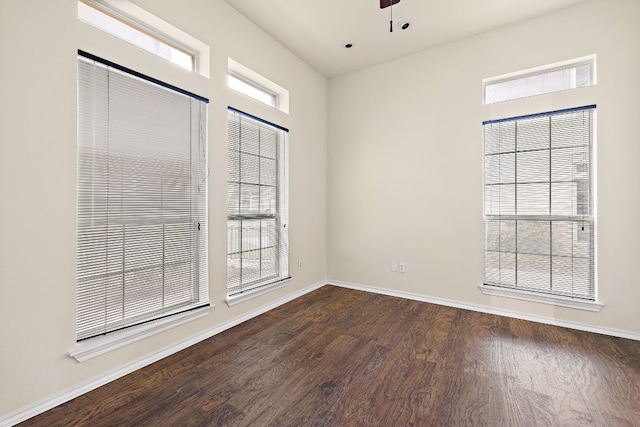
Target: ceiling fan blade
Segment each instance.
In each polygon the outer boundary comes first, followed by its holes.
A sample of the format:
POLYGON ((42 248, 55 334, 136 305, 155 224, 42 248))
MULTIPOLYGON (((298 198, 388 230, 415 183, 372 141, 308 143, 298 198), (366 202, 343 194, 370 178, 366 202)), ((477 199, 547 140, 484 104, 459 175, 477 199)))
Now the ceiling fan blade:
POLYGON ((392 5, 394 5, 400 2, 400 0, 380 0, 380 9, 383 9, 392 5))

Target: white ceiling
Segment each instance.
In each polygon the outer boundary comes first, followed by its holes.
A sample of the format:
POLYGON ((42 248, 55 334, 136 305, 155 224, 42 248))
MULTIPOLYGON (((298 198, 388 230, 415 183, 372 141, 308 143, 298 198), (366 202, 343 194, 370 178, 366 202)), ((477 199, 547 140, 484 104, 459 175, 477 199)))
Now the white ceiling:
POLYGON ((393 7, 394 32, 389 32, 390 8, 379 9, 379 0, 224 0, 229 4, 325 76, 331 77, 367 67, 438 45, 573 5, 587 0, 402 0, 393 7), (408 20, 412 24, 406 31, 396 27, 400 20, 408 20), (354 43, 351 49, 343 48, 346 42, 354 43))

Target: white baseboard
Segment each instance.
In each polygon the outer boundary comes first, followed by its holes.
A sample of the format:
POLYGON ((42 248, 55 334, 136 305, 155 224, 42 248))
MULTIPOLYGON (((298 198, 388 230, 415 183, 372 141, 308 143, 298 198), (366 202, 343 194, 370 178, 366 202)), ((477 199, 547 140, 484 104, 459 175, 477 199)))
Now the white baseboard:
POLYGON ((352 289, 424 302, 491 314, 535 322, 606 335, 640 341, 640 333, 597 326, 574 322, 570 322, 546 317, 527 314, 485 306, 463 303, 456 301, 424 296, 410 293, 385 289, 359 284, 332 280, 328 280, 326 284, 352 289))
POLYGON ((132 363, 56 394, 50 397, 26 407, 0 417, 0 427, 12 426, 35 416, 108 383, 153 363, 231 328, 315 290, 327 284, 327 280, 323 280, 292 294, 263 306, 255 310, 230 320, 214 328, 180 342, 170 347, 132 363))

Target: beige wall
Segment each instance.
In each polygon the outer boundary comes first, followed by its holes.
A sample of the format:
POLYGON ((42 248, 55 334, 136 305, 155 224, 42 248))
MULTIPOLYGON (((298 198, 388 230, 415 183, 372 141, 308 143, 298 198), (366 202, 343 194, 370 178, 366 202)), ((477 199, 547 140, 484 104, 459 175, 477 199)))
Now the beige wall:
POLYGON ((640 333, 640 316, 635 306, 640 297, 640 224, 635 218, 640 204, 640 143, 640 104, 633 96, 640 93, 639 65, 640 3, 636 0, 593 0, 565 10, 337 78, 329 82, 220 0, 138 0, 134 2, 211 46, 211 79, 188 75, 131 46, 76 21, 76 0, 0 0, 0 417, 55 396, 301 290, 326 278, 553 319, 640 333), (80 48, 210 98, 210 297, 216 306, 208 316, 80 364, 65 355, 75 346, 76 49, 80 48), (482 120, 596 103, 598 107, 597 151, 598 271, 599 299, 607 305, 599 314, 481 295, 477 287, 482 281, 483 234, 482 207, 482 120), (294 279, 290 286, 230 308, 223 301, 225 293, 226 106, 230 105, 290 128, 291 269, 294 279), (487 107, 481 105, 481 78, 595 53, 598 57, 598 85, 593 87, 487 107), (226 90, 225 78, 228 56, 290 90, 292 112, 287 115, 226 90), (406 274, 389 272, 393 260, 407 262, 406 274), (304 259, 304 270, 296 270, 297 259, 304 259))
POLYGON ((640 315, 637 306, 640 296, 640 226, 636 216, 640 205, 640 103, 636 97, 640 92, 640 51, 637 46, 640 36, 640 3, 636 0, 594 0, 560 11, 329 80, 329 279, 518 313, 524 315, 640 333, 640 315), (482 295, 478 287, 483 281, 483 170, 482 121, 578 106, 597 103, 597 164, 598 296, 606 306, 598 313, 482 295), (488 106, 482 106, 482 78, 597 53, 598 84, 593 87, 488 106), (406 261, 407 273, 391 273, 391 261, 406 261))
POLYGON ((76 0, 0 0, 0 417, 104 375, 301 290, 326 278, 326 235, 327 80, 265 34, 222 1, 196 0, 139 0, 137 4, 211 46, 211 79, 189 74, 157 58, 77 21, 76 0), (79 48, 210 98, 209 160, 210 164, 210 298, 215 307, 208 316, 79 364, 65 354, 75 346, 76 86, 76 52, 79 48), (226 249, 226 109, 229 105, 290 128, 290 254, 293 279, 289 286, 232 307, 225 305, 226 249), (226 89, 227 60, 229 56, 291 91, 289 116, 226 89), (304 269, 297 270, 297 259, 304 259, 304 269))

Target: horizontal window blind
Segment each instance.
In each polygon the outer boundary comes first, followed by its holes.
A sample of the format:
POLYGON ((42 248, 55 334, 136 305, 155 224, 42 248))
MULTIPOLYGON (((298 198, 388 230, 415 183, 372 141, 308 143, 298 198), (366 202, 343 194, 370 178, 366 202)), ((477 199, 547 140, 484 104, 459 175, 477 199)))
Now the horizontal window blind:
POLYGON ((594 228, 592 186, 592 125, 595 106, 580 108, 484 123, 485 161, 485 284, 593 300, 595 296, 594 228))
POLYGON ((78 57, 78 206, 77 255, 77 339, 81 340, 208 304, 207 267, 207 189, 206 180, 207 102, 203 100, 133 75, 125 69, 99 62, 94 58, 78 57))
POLYGON ((227 234, 227 290, 230 297, 247 291, 273 284, 289 278, 288 257, 288 152, 287 131, 284 129, 231 109, 228 113, 228 211, 227 234))

